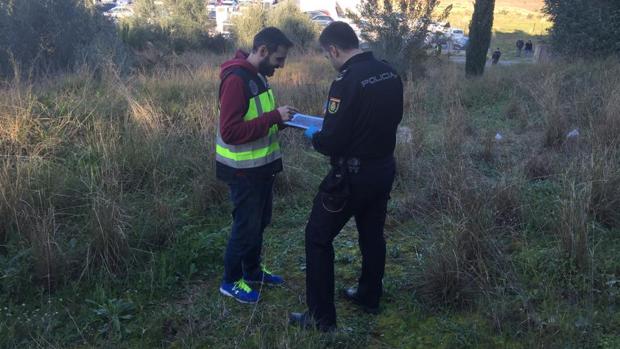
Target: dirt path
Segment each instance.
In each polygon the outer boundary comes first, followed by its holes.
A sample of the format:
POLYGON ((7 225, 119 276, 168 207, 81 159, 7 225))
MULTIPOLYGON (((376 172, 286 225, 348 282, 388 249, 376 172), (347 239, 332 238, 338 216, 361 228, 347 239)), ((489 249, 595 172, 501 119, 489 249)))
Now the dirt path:
MULTIPOLYGON (((500 59, 498 65, 506 66, 510 66, 518 64, 532 64, 535 62, 531 59, 527 59, 523 58, 518 59, 514 58, 516 59, 500 59)), ((450 56, 449 59, 452 62, 459 64, 465 64, 466 60, 466 59, 465 55, 457 55, 455 56, 450 56)), ((491 60, 487 61, 487 66, 491 66, 491 60)))

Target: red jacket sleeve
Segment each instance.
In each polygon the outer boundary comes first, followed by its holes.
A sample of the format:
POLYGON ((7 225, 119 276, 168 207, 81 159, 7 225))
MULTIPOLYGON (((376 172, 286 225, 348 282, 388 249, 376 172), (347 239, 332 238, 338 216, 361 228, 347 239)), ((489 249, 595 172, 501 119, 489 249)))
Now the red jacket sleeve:
POLYGON ((257 118, 250 121, 243 120, 244 115, 246 114, 249 106, 249 98, 246 94, 243 80, 239 77, 235 75, 231 75, 224 80, 221 87, 220 110, 220 132, 223 140, 226 144, 237 145, 248 143, 266 136, 271 126, 279 123, 281 119, 278 111, 276 110, 262 114, 257 118))

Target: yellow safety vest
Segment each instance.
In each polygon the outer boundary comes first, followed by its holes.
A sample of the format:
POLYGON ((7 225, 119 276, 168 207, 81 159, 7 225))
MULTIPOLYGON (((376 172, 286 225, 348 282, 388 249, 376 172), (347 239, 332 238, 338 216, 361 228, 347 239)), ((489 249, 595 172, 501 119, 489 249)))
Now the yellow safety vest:
MULTIPOLYGON (((239 145, 230 145, 225 143, 222 139, 220 129, 218 124, 218 130, 216 148, 216 160, 223 164, 236 169, 243 169, 260 167, 282 158, 278 136, 278 125, 273 125, 266 136, 251 142, 239 145)), ((253 78, 246 82, 246 84, 255 84, 249 91, 259 93, 250 97, 248 109, 242 120, 246 121, 250 121, 265 113, 275 110, 276 106, 272 90, 267 85, 262 76, 260 81, 263 85, 262 92, 258 91, 256 82, 253 78)))

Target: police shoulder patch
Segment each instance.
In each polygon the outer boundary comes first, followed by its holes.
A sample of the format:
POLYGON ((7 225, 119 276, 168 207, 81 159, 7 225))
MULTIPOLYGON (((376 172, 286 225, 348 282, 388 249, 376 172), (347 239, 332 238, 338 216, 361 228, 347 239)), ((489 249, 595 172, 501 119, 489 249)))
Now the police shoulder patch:
POLYGON ((336 114, 339 109, 339 108, 341 101, 340 99, 334 97, 330 97, 329 99, 328 106, 328 112, 331 114, 336 114))
POLYGON ((338 75, 335 81, 340 81, 344 78, 348 71, 348 69, 346 69, 344 70, 338 74, 338 75))

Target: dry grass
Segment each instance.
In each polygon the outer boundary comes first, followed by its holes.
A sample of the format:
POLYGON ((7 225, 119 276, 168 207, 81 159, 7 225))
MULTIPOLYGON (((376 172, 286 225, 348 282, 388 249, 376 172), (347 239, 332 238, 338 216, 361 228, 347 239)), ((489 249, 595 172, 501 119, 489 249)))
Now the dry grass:
MULTIPOLYGON (((16 238, 32 245, 38 278, 54 279, 60 264, 71 268, 64 275, 93 275, 98 269, 110 274, 124 273, 133 260, 131 247, 159 248, 173 239, 186 211, 201 215, 226 201, 228 191, 214 176, 215 125, 218 114, 216 101, 219 71, 215 68, 225 57, 191 55, 182 60, 177 58, 168 66, 124 78, 112 67, 97 75, 87 69, 72 75, 61 76, 33 84, 14 83, 0 91, 0 147, 2 154, 0 173, 1 212, 0 237, 2 242, 15 241, 15 231, 23 233, 16 238), (63 248, 73 236, 79 239, 80 253, 69 256, 63 253, 63 248)), ((314 64, 293 63, 290 76, 280 72, 273 80, 278 100, 295 106, 311 114, 320 114, 324 91, 331 81, 332 75, 323 59, 314 56, 314 64)), ((308 158, 299 150, 308 146, 295 131, 283 132, 283 142, 292 165, 278 183, 278 193, 290 193, 307 187, 307 169, 319 159, 308 158)))
POLYGON ((558 219, 558 235, 560 239, 562 248, 568 259, 575 262, 579 268, 584 269, 589 265, 588 260, 589 243, 588 234, 588 210, 590 191, 590 186, 586 184, 579 184, 567 179, 565 182, 566 187, 563 192, 564 194, 560 202, 560 207, 558 219))
MULTIPOLYGON (((607 61, 588 66, 573 65, 516 67, 489 71, 483 79, 469 80, 454 66, 442 63, 428 68, 428 77, 406 81, 406 108, 396 152, 399 170, 389 214, 390 229, 416 221, 426 233, 413 248, 422 255, 420 268, 407 273, 408 286, 417 291, 418 299, 430 308, 472 308, 496 296, 523 292, 520 277, 511 265, 514 251, 526 242, 525 234, 543 235, 547 230, 561 257, 587 271, 592 259, 591 228, 594 222, 618 228, 620 213, 618 127, 619 83, 619 62, 607 61), (546 211, 532 212, 527 189, 535 183, 554 183, 560 188, 561 196, 545 198, 546 211), (574 128, 581 130, 577 143, 570 145, 565 134, 574 128), (498 131, 504 135, 502 142, 493 138, 498 131)), ((25 86, 12 85, 0 91, 0 155, 0 238, 8 245, 31 249, 35 277, 50 288, 64 279, 97 278, 102 274, 121 275, 145 262, 135 252, 166 249, 186 226, 214 224, 223 218, 209 213, 227 203, 227 189, 215 179, 213 154, 215 133, 218 66, 225 57, 191 55, 166 67, 121 78, 112 68, 99 77, 87 71, 25 86)), ((292 57, 286 68, 271 79, 278 103, 295 105, 308 114, 321 114, 326 92, 335 74, 322 57, 292 57)), ((312 152, 297 130, 282 131, 286 170, 277 181, 277 196, 285 199, 287 207, 305 208, 325 169, 326 159, 312 152)), ((489 317, 497 328, 541 323, 528 300, 497 305, 489 317), (528 309, 523 317, 509 315, 521 306, 528 309)))
MULTIPOLYGON (((587 270, 592 258, 590 239, 593 219, 610 227, 617 227, 618 197, 618 138, 620 131, 616 127, 616 90, 620 83, 616 74, 609 76, 604 71, 615 71, 619 63, 611 61, 594 64, 587 68, 581 65, 539 66, 490 73, 480 81, 463 81, 458 72, 447 68, 440 71, 430 69, 428 78, 408 85, 408 110, 415 110, 405 118, 403 125, 410 130, 418 130, 420 136, 399 146, 397 153, 400 166, 398 188, 393 220, 401 222, 412 216, 432 222, 440 220, 442 224, 432 223, 432 235, 423 269, 417 275, 415 285, 423 300, 431 306, 466 306, 476 302, 477 295, 499 287, 521 288, 506 256, 514 246, 504 244, 514 239, 530 220, 546 220, 556 234, 559 249, 570 263, 574 263, 580 270, 587 270), (562 196, 558 203, 556 217, 530 217, 543 212, 526 212, 530 204, 523 194, 531 181, 548 181, 561 184, 562 196), (480 107, 489 105, 497 111, 491 118, 476 114, 480 107), (578 128, 580 136, 568 139, 567 133, 578 128), (498 142, 494 137, 500 130, 504 139, 498 142), (430 113, 424 107, 435 106, 430 113)), ((551 197, 548 207, 557 207, 551 197)))

